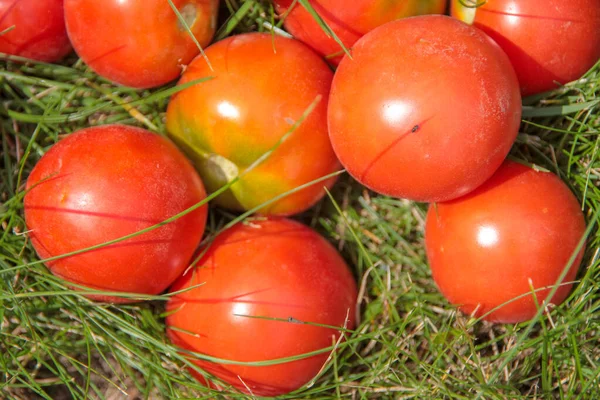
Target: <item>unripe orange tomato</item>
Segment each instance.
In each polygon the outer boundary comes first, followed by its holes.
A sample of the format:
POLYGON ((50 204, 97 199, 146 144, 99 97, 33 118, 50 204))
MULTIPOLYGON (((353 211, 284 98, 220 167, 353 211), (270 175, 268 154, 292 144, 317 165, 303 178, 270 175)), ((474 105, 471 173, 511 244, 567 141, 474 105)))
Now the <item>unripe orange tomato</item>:
POLYGON ((515 73, 505 53, 483 31, 446 16, 420 16, 394 21, 375 29, 356 43, 352 51, 353 58, 344 57, 334 77, 328 112, 330 138, 340 161, 350 174, 363 184, 379 193, 419 201, 445 201, 464 195, 486 181, 502 163, 516 138, 521 117, 521 98, 515 73))
MULTIPOLYGON (((38 162, 28 178, 24 204, 25 220, 33 246, 42 259, 61 255, 116 239, 160 223, 206 198, 202 182, 190 163, 178 149, 165 138, 142 129, 120 125, 111 125, 85 129, 70 135, 53 146, 38 162)), ((74 283, 100 290, 149 294, 158 294, 168 287, 186 268, 202 236, 208 208, 205 206, 161 227, 129 239, 91 251, 51 261, 46 264, 52 273, 74 283)), ((126 302, 124 298, 96 296, 100 300, 126 302)))
POLYGON ((578 79, 600 59, 600 0, 488 0, 476 8, 463 5, 477 3, 472 0, 452 0, 452 15, 476 26, 484 31, 498 43, 508 55, 516 71, 521 87, 521 92, 525 96, 557 88, 557 83, 563 84, 578 79))
MULTIPOLYGON (((136 88, 147 88, 159 86, 178 78, 183 68, 199 53, 199 49, 179 19, 167 0, 64 0, 67 30, 75 51, 88 66, 100 75, 116 83, 136 88)), ((206 46, 213 37, 217 22, 218 0, 172 0, 201 46, 206 46)))
MULTIPOLYGON (((349 50, 356 41, 365 34, 379 26, 396 19, 425 14, 441 14, 445 12, 447 0, 404 0, 400 1, 378 0, 309 0, 310 4, 349 50)), ((284 26, 293 36, 307 44, 324 56, 338 55, 330 58, 336 66, 341 60, 343 55, 343 49, 333 38, 328 36, 314 18, 298 1, 292 10, 290 8, 294 2, 293 0, 275 0, 276 10, 281 15, 285 15, 284 26)))
MULTIPOLYGON (((431 205, 427 216, 426 227, 426 249, 434 280, 445 297, 464 312, 478 317, 486 314, 485 319, 493 322, 514 323, 529 320, 536 314, 538 305, 542 304, 569 261, 585 231, 585 221, 578 201, 565 184, 554 174, 535 170, 508 160, 487 182, 468 195, 450 202, 431 205), (489 314, 491 310, 507 302, 507 304, 489 314)), ((558 305, 567 297, 584 253, 580 251, 551 302, 558 305)))
MULTIPOLYGON (((354 327, 357 290, 353 276, 344 261, 332 245, 311 229, 297 222, 286 219, 265 219, 237 225, 219 235, 209 246, 194 270, 189 272, 176 281, 171 290, 181 291, 195 285, 202 285, 173 296, 167 304, 168 316, 166 320, 168 337, 177 345, 187 350, 227 360, 243 362, 258 362, 296 356, 333 346, 341 333, 338 329, 307 324, 312 323, 350 329, 354 327)), ((324 353, 293 361, 261 366, 218 364, 191 357, 199 367, 244 392, 250 391, 255 396, 276 396, 296 390, 311 380, 320 371, 330 352, 324 353)), ((208 382, 198 373, 197 377, 203 384, 208 382)))
MULTIPOLYGON (((167 112, 167 128, 170 135, 193 160, 210 192, 215 191, 242 173, 261 157, 276 146, 279 142, 307 112, 311 105, 317 104, 313 111, 267 159, 237 182, 225 193, 215 199, 215 203, 223 207, 236 210, 250 210, 277 196, 336 171, 340 166, 330 144, 327 131, 327 103, 333 74, 325 62, 308 47, 296 40, 265 34, 253 33, 230 37, 209 47, 205 52, 212 66, 212 71, 204 59, 199 57, 192 62, 182 77, 180 85, 206 76, 214 78, 178 92, 170 101, 167 112)), ((331 186, 336 179, 328 179, 286 197, 261 209, 260 213, 272 215, 290 215, 306 210, 324 195, 324 186, 331 186)))
POLYGON ((58 61, 71 51, 71 47, 65 26, 63 0, 0 0, 0 39, 0 52, 16 55, 40 61, 49 62, 58 61))

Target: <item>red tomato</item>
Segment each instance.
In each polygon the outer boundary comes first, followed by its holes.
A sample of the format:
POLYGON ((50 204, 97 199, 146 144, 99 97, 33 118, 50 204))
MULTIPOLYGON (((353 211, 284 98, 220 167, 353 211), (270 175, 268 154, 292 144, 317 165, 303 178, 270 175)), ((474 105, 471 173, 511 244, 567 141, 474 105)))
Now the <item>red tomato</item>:
MULTIPOLYGON (((25 220, 33 245, 42 259, 60 255, 103 243, 127 235, 156 224, 190 207, 205 198, 205 192, 201 181, 189 162, 172 143, 162 137, 142 129, 120 125, 87 128, 69 136, 52 147, 40 160, 31 173, 27 183, 28 192, 24 198, 25 220)), ((52 273, 69 281, 101 290, 157 294, 167 288, 185 269, 203 234, 207 210, 203 207, 158 229, 100 249, 46 263, 52 273)), ((125 302, 124 298, 94 297, 103 300, 125 302)))
MULTIPOLYGON (((199 49, 171 7, 168 0, 65 0, 65 14, 68 34, 77 53, 87 65, 100 75, 117 83, 137 88, 146 88, 159 86, 175 79, 180 75, 183 66, 188 63, 199 53, 199 49)), ((172 0, 202 47, 207 45, 215 32, 218 0, 172 0)))
POLYGON ((59 60, 71 51, 71 46, 67 35, 63 13, 63 0, 0 0, 0 52, 16 55, 44 62, 54 62, 59 60), (12 29, 4 33, 8 29, 12 29))
POLYGON ((329 106, 329 133, 335 152, 350 174, 366 186, 380 193, 420 201, 444 201, 464 195, 484 182, 502 163, 516 137, 520 122, 521 104, 517 79, 507 57, 495 43, 479 30, 447 16, 421 16, 391 22, 364 36, 352 50, 353 59, 344 58, 334 78, 329 106))
MULTIPOLYGON (((357 291, 351 272, 337 251, 324 239, 311 229, 295 221, 284 219, 267 219, 247 224, 239 224, 219 235, 208 249, 194 271, 182 276, 170 290, 177 291, 199 284, 203 285, 175 296, 167 303, 167 310, 173 312, 166 319, 168 337, 177 345, 185 349, 223 359, 244 362, 266 361, 295 356, 332 346, 340 335, 339 330, 303 324, 309 322, 334 326, 353 328, 357 291), (248 317, 260 317, 286 319, 281 321, 248 317)), ((251 366, 213 363, 193 358, 199 367, 246 393, 246 385, 255 396, 276 396, 296 390, 308 382, 319 372, 329 354, 324 353, 299 360, 267 366, 251 366)), ((200 375, 196 375, 201 382, 206 383, 200 375)))
MULTIPOLYGON (((291 135, 263 163, 232 186, 231 190, 215 199, 218 205, 235 210, 248 210, 292 189, 336 171, 339 166, 327 134, 327 103, 333 74, 325 62, 299 41, 266 34, 254 33, 230 37, 209 47, 206 52, 211 62, 213 71, 200 56, 192 62, 181 79, 180 84, 204 77, 213 76, 212 80, 194 86, 180 92, 171 99, 167 112, 167 128, 171 136, 194 161, 209 191, 215 191, 239 174, 276 145, 319 97, 320 101, 314 110, 291 135)), ((329 179, 287 197, 261 210, 263 214, 288 215, 304 211, 318 201, 324 194, 323 186, 331 186, 335 180, 329 179)))
MULTIPOLYGON (((346 0, 308 0, 313 8, 342 41, 346 48, 351 48, 360 37, 379 26, 396 19, 417 15, 427 14, 444 13, 446 6, 446 0, 409 0, 393 2, 386 0, 354 0, 350 3, 346 0)), ((333 38, 328 36, 314 18, 300 3, 296 2, 294 8, 289 11, 284 22, 285 28, 298 39, 309 45, 324 56, 339 55, 331 59, 336 65, 341 61, 343 54, 343 49, 333 38)), ((274 0, 277 12, 281 15, 285 14, 293 3, 293 0, 274 0)))
MULTIPOLYGON (((542 304, 551 289, 547 287, 554 285, 574 252, 585 231, 585 221, 577 200, 564 183, 554 174, 537 171, 514 162, 506 161, 493 177, 469 195, 453 201, 430 206, 426 223, 426 249, 434 279, 443 294, 451 303, 459 305, 462 311, 479 317, 510 300, 521 297, 486 316, 485 320, 507 323, 521 322, 533 318, 537 311, 536 302, 542 304), (538 289, 535 302, 531 287, 538 289)), ((582 258, 582 252, 577 256, 564 281, 552 299, 552 303, 559 304, 565 299, 571 288, 582 258)))
POLYGON ((563 84, 578 79, 600 59, 600 0, 489 0, 478 8, 468 8, 460 4, 459 0, 453 0, 452 5, 452 15, 474 25, 483 30, 495 40, 508 55, 517 73, 523 95, 529 95, 557 88, 556 81, 563 84))

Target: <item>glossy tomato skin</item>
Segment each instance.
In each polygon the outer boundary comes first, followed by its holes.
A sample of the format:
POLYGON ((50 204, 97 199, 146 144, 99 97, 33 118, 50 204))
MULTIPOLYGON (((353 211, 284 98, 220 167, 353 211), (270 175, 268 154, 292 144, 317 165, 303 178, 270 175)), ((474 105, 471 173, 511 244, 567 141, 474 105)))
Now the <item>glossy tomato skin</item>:
POLYGON ((56 62, 65 56, 71 51, 71 47, 65 26, 63 4, 63 0, 0 0, 0 33, 14 26, 11 31, 0 35, 0 52, 24 57, 45 62, 56 62))
MULTIPOLYGON (((388 0, 354 0, 350 2, 343 0, 309 0, 310 4, 320 16, 337 35, 347 49, 351 48, 360 37, 379 26, 396 19, 418 15, 429 14, 443 14, 446 8, 446 0, 413 0, 392 2, 388 0)), ((333 57, 328 57, 336 66, 341 61, 343 54, 343 48, 332 38, 327 35, 309 12, 298 3, 290 10, 293 0, 274 0, 276 10, 281 16, 285 16, 284 26, 293 36, 307 44, 324 56, 338 55, 333 57)))
MULTIPOLYGON (((537 311, 536 302, 541 305, 549 292, 548 287, 554 285, 574 252, 585 231, 585 222, 578 201, 563 182, 552 173, 540 172, 511 161, 506 161, 493 177, 469 195, 451 202, 431 205, 426 220, 426 249, 434 279, 444 296, 453 304, 457 304, 464 313, 482 316, 496 307, 520 296, 525 295, 483 318, 494 322, 515 323, 532 319, 537 311), (531 287, 536 289, 547 288, 536 292, 536 301, 531 293, 531 287)), ((559 289, 552 299, 552 303, 559 305, 568 295, 580 264, 584 252, 580 252, 559 289)))
MULTIPOLYGON (((212 63, 212 71, 200 56, 191 63, 182 78, 180 84, 201 78, 214 77, 210 80, 181 91, 171 99, 167 112, 167 128, 170 135, 194 161, 209 191, 215 191, 246 169, 275 146, 316 100, 320 99, 313 111, 267 159, 232 186, 230 190, 215 201, 220 206, 236 210, 252 209, 279 195, 336 171, 340 166, 330 144, 327 131, 327 103, 333 74, 325 62, 300 41, 266 34, 253 33, 230 37, 209 47, 205 53, 212 63)), ((290 215, 306 210, 324 196, 324 186, 331 186, 336 179, 330 179, 297 192, 261 209, 261 213, 272 215, 290 215)))
MULTIPOLYGON (((111 125, 84 129, 65 138, 52 147, 35 166, 27 182, 28 191, 24 200, 25 220, 33 246, 42 259, 60 255, 110 241, 154 225, 190 207, 205 198, 203 184, 190 163, 167 139, 139 128, 120 125, 111 125)), ((203 234, 207 211, 206 206, 162 227, 127 240, 96 250, 46 263, 52 273, 74 283, 102 290, 151 294, 158 294, 168 287, 185 269, 203 234)), ((100 300, 125 302, 125 298, 107 297, 94 297, 100 300)))
POLYGON ((477 9, 465 7, 457 0, 452 0, 452 15, 471 23, 484 31, 498 43, 508 55, 517 73, 521 87, 521 92, 525 96, 557 88, 557 82, 562 84, 578 79, 600 59, 600 0, 489 0, 477 9))
MULTIPOLYGON (((340 335, 338 330, 304 324, 300 322, 311 322, 354 329, 357 291, 352 274, 339 254, 326 240, 309 228, 297 222, 283 218, 253 221, 249 224, 239 224, 217 236, 193 271, 181 277, 170 290, 177 291, 202 283, 199 287, 174 296, 167 304, 169 315, 166 320, 168 337, 177 345, 188 350, 228 360, 247 362, 271 360, 299 355, 331 346, 340 335), (240 315, 285 319, 281 321, 245 317, 240 315)), ((319 371, 328 358, 328 352, 300 360, 267 366, 250 366, 212 363, 195 359, 195 363, 201 368, 244 392, 248 392, 244 385, 248 385, 254 396, 276 396, 296 390, 311 380, 319 371)), ((206 383, 199 375, 199 381, 206 383)))
POLYGON ((521 102, 517 79, 508 59, 499 47, 481 31, 452 18, 444 16, 419 16, 391 22, 365 35, 353 48, 353 60, 345 56, 334 77, 328 112, 330 138, 341 163, 353 177, 366 186, 382 194, 419 201, 445 201, 464 195, 484 182, 500 166, 515 140, 520 122, 521 102))
MULTIPOLYGON (((85 63, 101 76, 120 84, 136 88, 147 88, 159 86, 178 78, 184 66, 192 60, 200 51, 169 4, 167 0, 65 0, 65 14, 68 34, 75 50, 85 63)), ((215 30, 218 5, 218 0, 172 0, 174 4, 185 19, 201 46, 206 46, 211 40, 215 30)))

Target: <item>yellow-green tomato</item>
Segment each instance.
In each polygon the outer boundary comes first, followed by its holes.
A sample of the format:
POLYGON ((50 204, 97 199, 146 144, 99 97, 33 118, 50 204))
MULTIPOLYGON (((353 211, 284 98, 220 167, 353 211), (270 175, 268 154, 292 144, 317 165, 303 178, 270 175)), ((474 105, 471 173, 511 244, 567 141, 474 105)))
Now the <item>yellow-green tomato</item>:
MULTIPOLYGON (((189 65, 179 84, 207 77, 213 78, 186 88, 173 97, 167 110, 167 128, 170 136, 185 151, 195 164, 209 191, 214 192, 232 180, 241 177, 228 190, 215 199, 216 205, 235 210, 249 210, 262 205, 276 197, 335 172, 340 167, 328 137, 326 114, 328 98, 333 74, 325 62, 308 47, 296 40, 256 33, 230 37, 209 47, 205 52, 210 64, 200 56, 189 65), (246 172, 258 160, 267 155, 263 162, 246 172)), ((263 206, 259 213, 270 215, 291 215, 305 210, 317 202, 325 193, 324 188, 332 185, 336 179, 329 178, 263 206)))

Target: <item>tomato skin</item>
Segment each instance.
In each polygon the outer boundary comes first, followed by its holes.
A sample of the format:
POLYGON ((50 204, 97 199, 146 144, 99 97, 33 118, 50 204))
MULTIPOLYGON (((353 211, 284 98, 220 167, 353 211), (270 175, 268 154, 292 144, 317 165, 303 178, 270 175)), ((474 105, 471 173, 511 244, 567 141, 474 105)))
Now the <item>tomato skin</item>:
POLYGON ((66 30, 64 21, 63 0, 0 0, 0 32, 14 26, 12 30, 0 36, 0 52, 24 57, 45 62, 56 62, 65 56, 72 50, 66 30))
MULTIPOLYGON (((180 24, 177 16, 166 0, 65 0, 65 14, 68 33, 76 52, 90 68, 100 75, 119 84, 136 88, 148 88, 162 85, 179 77, 183 66, 190 62, 200 51, 186 30, 180 24)), ((183 15, 188 9, 191 15, 195 11, 196 18, 190 27, 201 46, 206 46, 211 40, 215 30, 218 5, 218 0, 173 0, 174 4, 183 15)))
MULTIPOLYGON (((537 289, 554 285, 576 248, 585 231, 585 221, 577 199, 557 176, 551 173, 540 172, 511 161, 506 161, 493 177, 469 195, 451 202, 431 205, 426 220, 426 249, 434 279, 444 296, 466 314, 474 313, 478 317, 518 296, 529 294, 500 308, 484 318, 488 321, 506 323, 516 323, 532 319, 537 311, 528 280, 537 289)), ((571 283, 559 287, 551 302, 557 305, 563 302, 572 287, 571 283)), ((583 255, 583 250, 578 255, 563 282, 573 282, 583 255)), ((537 304, 542 304, 551 289, 536 291, 537 304)))
POLYGON ((341 163, 354 178, 378 193, 419 201, 445 201, 464 195, 484 182, 500 166, 515 140, 520 122, 521 102, 517 80, 508 58, 496 44, 479 30, 447 16, 419 16, 391 22, 365 35, 353 48, 353 60, 347 57, 341 62, 333 81, 328 113, 330 139, 341 163))
MULTIPOLYGON (((206 197, 202 182, 187 159, 166 139, 143 129, 120 125, 110 125, 84 129, 65 138, 51 148, 35 166, 27 182, 28 192, 24 199, 25 219, 33 246, 42 259, 63 254, 106 242, 138 231, 158 223, 190 207, 206 197)), ((46 263, 52 273, 68 281, 103 290, 153 294, 158 294, 168 287, 185 269, 203 234, 208 208, 205 206, 162 227, 127 240, 96 250, 46 263)), ((124 298, 97 296, 94 299, 117 302, 128 302, 124 298)))
MULTIPOLYGON (((264 162, 247 174, 226 193, 214 200, 221 207, 237 210, 249 210, 283 193, 336 171, 340 166, 330 144, 327 131, 327 103, 333 74, 325 62, 299 41, 266 34, 253 33, 230 37, 209 47, 205 52, 212 65, 212 71, 200 56, 191 63, 182 78, 180 84, 208 76, 215 78, 179 92, 170 101, 167 112, 167 128, 170 135, 195 163, 209 191, 215 191, 246 169, 278 143, 320 95, 321 100, 313 111, 291 135, 264 162), (233 174, 224 174, 224 167, 207 160, 215 154, 227 158, 237 172, 233 174)), ((311 186, 261 209, 261 213, 271 215, 291 215, 305 210, 322 198, 324 186, 331 187, 336 179, 331 179, 311 186)))
POLYGON ((460 4, 459 0, 452 0, 452 15, 468 22, 472 22, 496 41, 508 55, 516 71, 520 84, 523 97, 557 88, 556 81, 562 84, 578 79, 600 59, 600 0, 489 0, 478 9, 468 8, 460 4))
MULTIPOLYGON (((344 44, 347 49, 351 48, 360 37, 379 26, 396 19, 425 14, 443 14, 446 8, 447 0, 413 0, 393 2, 386 0, 354 0, 350 2, 343 0, 309 0, 310 4, 344 44)), ((343 49, 333 38, 328 36, 305 8, 298 3, 285 17, 284 26, 292 35, 310 46, 323 56, 340 55, 330 59, 337 66, 343 57, 343 49)), ((293 0, 274 0, 278 15, 284 15, 293 3, 293 0)))
MULTIPOLYGON (((168 337, 177 345, 192 351, 228 360, 246 362, 271 360, 303 354, 331 346, 340 335, 337 330, 303 324, 244 317, 235 314, 297 320, 343 327, 348 315, 347 328, 353 330, 357 293, 356 284, 349 269, 339 254, 325 239, 309 228, 293 220, 272 218, 245 224, 239 224, 217 236, 193 272, 188 273, 175 282, 171 290, 176 291, 202 283, 199 287, 174 296, 167 304, 167 311, 173 312, 166 319, 168 337)), ((268 366, 250 366, 212 363, 195 359, 196 365, 247 393, 242 381, 249 387, 255 396, 276 396, 296 390, 308 382, 318 373, 329 354, 325 353, 300 360, 268 366)), ((200 382, 207 383, 198 374, 200 382)))

